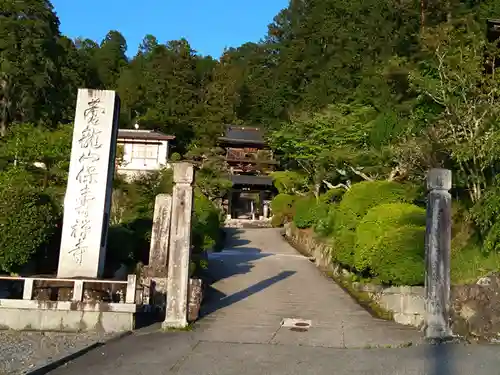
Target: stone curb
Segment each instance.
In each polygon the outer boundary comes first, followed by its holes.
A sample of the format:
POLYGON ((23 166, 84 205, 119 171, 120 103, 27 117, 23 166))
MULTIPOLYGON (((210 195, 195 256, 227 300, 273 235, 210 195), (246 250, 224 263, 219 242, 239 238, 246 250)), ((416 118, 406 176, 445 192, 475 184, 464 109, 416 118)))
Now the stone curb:
POLYGON ((59 357, 48 361, 47 363, 39 366, 31 370, 24 372, 25 375, 44 375, 51 371, 52 371, 66 363, 75 359, 82 356, 88 352, 96 348, 121 339, 132 334, 132 331, 127 331, 125 332, 119 333, 104 341, 100 341, 87 345, 82 348, 65 355, 59 357))

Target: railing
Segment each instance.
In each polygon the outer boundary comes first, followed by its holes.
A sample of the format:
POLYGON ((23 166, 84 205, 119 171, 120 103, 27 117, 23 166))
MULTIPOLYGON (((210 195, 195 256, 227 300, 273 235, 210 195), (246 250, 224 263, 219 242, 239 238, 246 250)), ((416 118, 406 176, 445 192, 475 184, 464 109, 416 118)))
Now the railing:
MULTIPOLYGON (((88 302, 88 304, 94 305, 108 302, 92 301, 84 301, 84 284, 97 284, 126 285, 125 294, 123 303, 107 303, 115 307, 109 310, 120 311, 127 311, 135 309, 136 305, 137 285, 137 275, 128 275, 127 281, 107 280, 85 279, 50 278, 40 277, 26 277, 0 276, 0 280, 23 281, 23 286, 22 299, 0 299, 0 307, 20 307, 31 308, 45 302, 48 304, 58 304, 54 309, 61 310, 75 310, 74 303, 83 303, 88 302), (72 283, 72 295, 70 301, 53 301, 33 300, 34 286, 36 281, 58 283, 72 283)), ((93 306, 82 306, 81 310, 95 310, 100 308, 93 306)), ((49 288, 66 288, 66 287, 46 285, 40 289, 49 288)))
POLYGON ((250 151, 242 149, 228 149, 226 155, 226 161, 231 162, 243 162, 256 163, 275 164, 276 162, 272 157, 272 153, 262 150, 254 151, 250 151))

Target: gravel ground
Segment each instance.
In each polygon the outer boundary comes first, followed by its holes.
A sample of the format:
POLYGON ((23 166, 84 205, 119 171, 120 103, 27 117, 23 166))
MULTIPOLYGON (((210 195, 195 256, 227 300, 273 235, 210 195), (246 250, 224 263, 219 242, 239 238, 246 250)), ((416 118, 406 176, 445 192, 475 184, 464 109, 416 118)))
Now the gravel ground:
POLYGON ((24 374, 28 371, 46 364, 52 360, 58 359, 63 356, 71 354, 94 343, 106 341, 111 335, 95 333, 81 333, 31 332, 7 331, 0 331, 0 375, 11 375, 24 374))

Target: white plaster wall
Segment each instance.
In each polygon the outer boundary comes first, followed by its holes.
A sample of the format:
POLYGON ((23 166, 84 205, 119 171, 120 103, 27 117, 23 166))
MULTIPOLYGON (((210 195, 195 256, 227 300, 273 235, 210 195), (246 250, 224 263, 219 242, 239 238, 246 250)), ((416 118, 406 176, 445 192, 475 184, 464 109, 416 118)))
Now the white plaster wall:
MULTIPOLYGON (((119 139, 118 144, 122 145, 124 149, 123 163, 117 167, 118 173, 130 177, 136 176, 141 173, 159 170, 168 166, 168 159, 169 145, 168 141, 161 141, 159 145, 158 155, 157 159, 134 159, 132 156, 132 149, 133 143, 127 140, 119 139)), ((148 142, 144 141, 144 144, 149 143, 158 143, 157 141, 153 142, 148 142)))

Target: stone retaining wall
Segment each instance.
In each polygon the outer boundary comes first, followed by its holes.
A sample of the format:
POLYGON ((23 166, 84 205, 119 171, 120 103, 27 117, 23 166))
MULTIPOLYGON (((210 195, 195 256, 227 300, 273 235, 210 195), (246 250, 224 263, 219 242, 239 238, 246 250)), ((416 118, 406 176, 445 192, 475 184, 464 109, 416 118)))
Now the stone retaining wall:
POLYGON ((403 286, 399 287, 383 287, 379 285, 365 284, 352 281, 351 273, 333 262, 328 245, 314 238, 312 230, 300 230, 290 224, 285 224, 285 236, 296 248, 307 256, 311 257, 317 267, 326 272, 330 273, 336 278, 341 277, 344 283, 348 283, 348 289, 366 293, 374 303, 384 310, 390 313, 394 321, 401 324, 413 326, 421 328, 423 324, 425 309, 424 288, 403 286))
MULTIPOLYGON (((425 309, 424 287, 411 287, 407 286, 391 287, 353 282, 351 273, 333 262, 328 245, 314 238, 313 230, 300 230, 289 224, 285 224, 284 234, 288 241, 293 244, 295 248, 311 258, 318 268, 330 274, 348 288, 356 299, 356 291, 361 292, 370 299, 372 303, 383 311, 391 313, 382 315, 389 316, 398 323, 423 328, 425 309)), ((475 283, 464 285, 454 285, 451 289, 450 323, 453 334, 468 338, 471 341, 484 341, 500 343, 500 271, 483 276, 475 283)))

